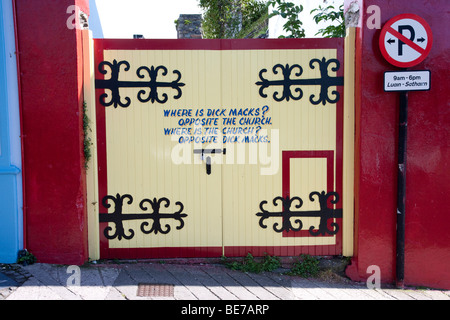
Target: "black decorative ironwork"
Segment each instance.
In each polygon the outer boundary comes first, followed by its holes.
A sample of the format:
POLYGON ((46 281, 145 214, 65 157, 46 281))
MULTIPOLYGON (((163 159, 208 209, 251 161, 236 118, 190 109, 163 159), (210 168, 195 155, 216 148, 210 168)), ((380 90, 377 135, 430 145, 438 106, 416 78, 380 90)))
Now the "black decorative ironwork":
POLYGON ((267 72, 267 69, 262 69, 259 73, 259 77, 261 81, 256 82, 256 85, 260 86, 259 93, 262 98, 267 98, 267 94, 264 93, 264 90, 269 87, 276 86, 282 86, 283 90, 281 94, 277 91, 274 92, 273 99, 278 102, 285 100, 288 101, 291 99, 296 100, 300 100, 303 96, 303 92, 301 88, 297 87, 294 89, 295 95, 292 91, 291 87, 295 86, 314 85, 320 86, 320 94, 318 98, 314 94, 310 96, 310 102, 315 105, 322 103, 324 105, 327 103, 335 103, 339 101, 340 95, 338 91, 334 90, 330 93, 335 97, 330 97, 328 92, 330 87, 338 86, 342 86, 344 82, 344 77, 330 77, 328 71, 330 64, 334 63, 336 65, 330 69, 334 72, 340 70, 340 64, 339 60, 322 58, 322 61, 316 58, 311 60, 309 64, 311 69, 315 69, 315 63, 319 66, 321 77, 313 79, 303 79, 299 78, 303 74, 303 69, 298 63, 291 66, 287 63, 284 67, 282 64, 276 64, 272 70, 275 75, 277 75, 280 69, 283 75, 283 80, 269 80, 264 78, 263 74, 267 72), (291 78, 291 74, 296 71, 294 74, 296 78, 291 78))
POLYGON ((263 200, 260 204, 260 212, 256 214, 260 218, 259 225, 264 229, 268 227, 264 224, 264 220, 273 217, 282 217, 282 224, 280 228, 278 222, 273 224, 273 231, 280 233, 284 231, 300 231, 303 227, 303 222, 299 219, 294 220, 295 227, 292 225, 291 218, 300 217, 298 218, 309 217, 320 217, 319 229, 315 230, 315 226, 310 226, 309 232, 312 236, 327 235, 334 235, 338 233, 339 229, 339 225, 335 222, 331 222, 331 230, 328 226, 328 220, 338 218, 342 218, 342 209, 334 209, 328 207, 328 201, 330 197, 334 197, 330 201, 331 204, 335 204, 339 202, 339 195, 335 192, 326 193, 323 191, 320 193, 315 191, 310 193, 309 197, 311 201, 314 201, 314 196, 317 196, 320 206, 320 211, 293 211, 292 206, 299 210, 302 206, 304 201, 299 197, 286 197, 286 198, 279 196, 273 199, 273 206, 278 206, 278 202, 282 204, 282 212, 270 212, 263 208, 268 202, 263 200))
POLYGON ((96 79, 95 83, 97 89, 109 89, 111 92, 111 99, 107 103, 106 99, 109 95, 106 93, 102 94, 99 99, 101 104, 106 107, 113 105, 115 109, 118 106, 125 108, 131 105, 131 98, 125 97, 123 101, 120 95, 120 88, 144 88, 137 93, 137 97, 140 102, 145 103, 149 101, 163 104, 168 101, 168 95, 164 92, 161 99, 158 93, 158 88, 170 88, 177 91, 173 98, 178 100, 182 95, 181 87, 186 85, 180 81, 182 77, 180 71, 174 69, 173 74, 177 75, 177 79, 170 82, 165 82, 157 81, 159 71, 162 71, 161 75, 166 76, 168 72, 167 68, 163 66, 153 67, 149 68, 145 66, 139 67, 136 72, 137 76, 141 79, 144 79, 148 75, 149 80, 145 81, 127 81, 119 80, 119 75, 121 71, 121 67, 124 66, 123 70, 126 72, 130 70, 130 64, 126 61, 120 61, 114 60, 113 63, 106 61, 101 62, 98 67, 101 74, 105 74, 109 73, 105 70, 105 66, 108 66, 111 72, 111 76, 110 79, 96 79))
POLYGON ((133 203, 133 197, 128 194, 122 195, 118 194, 115 196, 107 195, 102 200, 102 206, 108 209, 112 206, 108 202, 110 199, 114 204, 114 212, 109 214, 107 213, 100 213, 100 222, 111 223, 115 223, 115 231, 111 236, 110 232, 114 229, 109 226, 104 229, 104 235, 106 238, 111 240, 117 238, 120 240, 124 239, 129 240, 133 238, 135 234, 133 229, 128 230, 129 234, 127 235, 124 228, 123 221, 132 220, 153 220, 150 230, 145 229, 150 225, 148 221, 142 222, 140 228, 144 234, 148 234, 152 233, 157 234, 159 233, 166 234, 170 232, 171 228, 169 224, 165 224, 165 229, 162 228, 161 221, 163 219, 173 219, 179 221, 180 225, 176 227, 177 231, 184 227, 184 218, 188 216, 186 213, 183 213, 184 206, 181 202, 177 201, 175 205, 179 206, 179 210, 172 213, 160 213, 162 204, 166 208, 170 207, 170 202, 167 198, 155 199, 144 199, 140 202, 139 206, 142 211, 147 211, 149 208, 147 204, 149 204, 154 212, 150 213, 123 213, 124 200, 129 205, 133 203))

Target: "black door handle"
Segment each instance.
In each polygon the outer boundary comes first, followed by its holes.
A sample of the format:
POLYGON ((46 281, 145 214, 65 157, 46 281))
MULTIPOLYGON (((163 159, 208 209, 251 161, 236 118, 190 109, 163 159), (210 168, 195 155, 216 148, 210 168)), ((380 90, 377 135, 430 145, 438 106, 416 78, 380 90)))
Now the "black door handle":
MULTIPOLYGON (((203 161, 205 153, 206 154, 220 154, 220 153, 225 155, 226 153, 226 148, 222 149, 194 149, 194 154, 201 154, 201 158, 203 161)), ((210 175, 211 173, 211 158, 212 157, 208 156, 206 158, 206 171, 207 175, 210 175)))
POLYGON ((211 173, 211 157, 208 156, 206 159, 206 171, 207 175, 210 175, 211 173))

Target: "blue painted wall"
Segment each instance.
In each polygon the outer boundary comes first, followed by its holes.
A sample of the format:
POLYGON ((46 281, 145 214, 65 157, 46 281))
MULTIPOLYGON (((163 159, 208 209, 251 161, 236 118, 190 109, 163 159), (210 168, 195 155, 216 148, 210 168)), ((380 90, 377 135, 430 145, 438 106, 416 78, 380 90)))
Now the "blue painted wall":
POLYGON ((90 11, 89 20, 89 29, 92 31, 94 40, 95 39, 99 39, 104 38, 103 31, 100 19, 99 14, 95 0, 89 0, 90 11))
POLYGON ((17 75, 13 12, 11 0, 0 0, 0 115, 0 263, 13 263, 17 261, 17 255, 19 250, 23 249, 23 214, 21 160, 20 123, 19 100, 17 75))

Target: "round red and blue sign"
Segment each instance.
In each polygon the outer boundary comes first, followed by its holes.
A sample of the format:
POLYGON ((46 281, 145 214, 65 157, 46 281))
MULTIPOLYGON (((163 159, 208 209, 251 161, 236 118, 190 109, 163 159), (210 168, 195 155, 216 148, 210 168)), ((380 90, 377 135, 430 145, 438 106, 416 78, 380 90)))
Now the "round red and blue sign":
POLYGON ((381 31, 379 42, 380 49, 383 56, 389 63, 397 67, 406 68, 414 66, 420 63, 427 57, 431 50, 433 39, 431 29, 427 22, 422 18, 414 14, 401 14, 389 20, 384 26, 381 31))

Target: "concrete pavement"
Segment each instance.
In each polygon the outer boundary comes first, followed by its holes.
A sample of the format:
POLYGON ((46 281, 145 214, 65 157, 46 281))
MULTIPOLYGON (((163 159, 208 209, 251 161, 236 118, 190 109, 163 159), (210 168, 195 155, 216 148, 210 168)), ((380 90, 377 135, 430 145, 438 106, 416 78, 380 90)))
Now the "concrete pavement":
POLYGON ((90 264, 86 266, 69 268, 69 266, 43 264, 39 263, 24 267, 15 265, 14 273, 20 277, 18 282, 10 275, 0 277, 0 300, 191 300, 245 300, 249 301, 266 300, 450 300, 450 291, 423 289, 419 290, 411 288, 402 290, 394 288, 384 287, 377 289, 368 289, 365 284, 356 283, 329 272, 327 277, 305 279, 301 277, 285 275, 279 272, 266 272, 258 274, 232 270, 220 264, 193 264, 142 262, 137 262, 123 263, 90 264))

